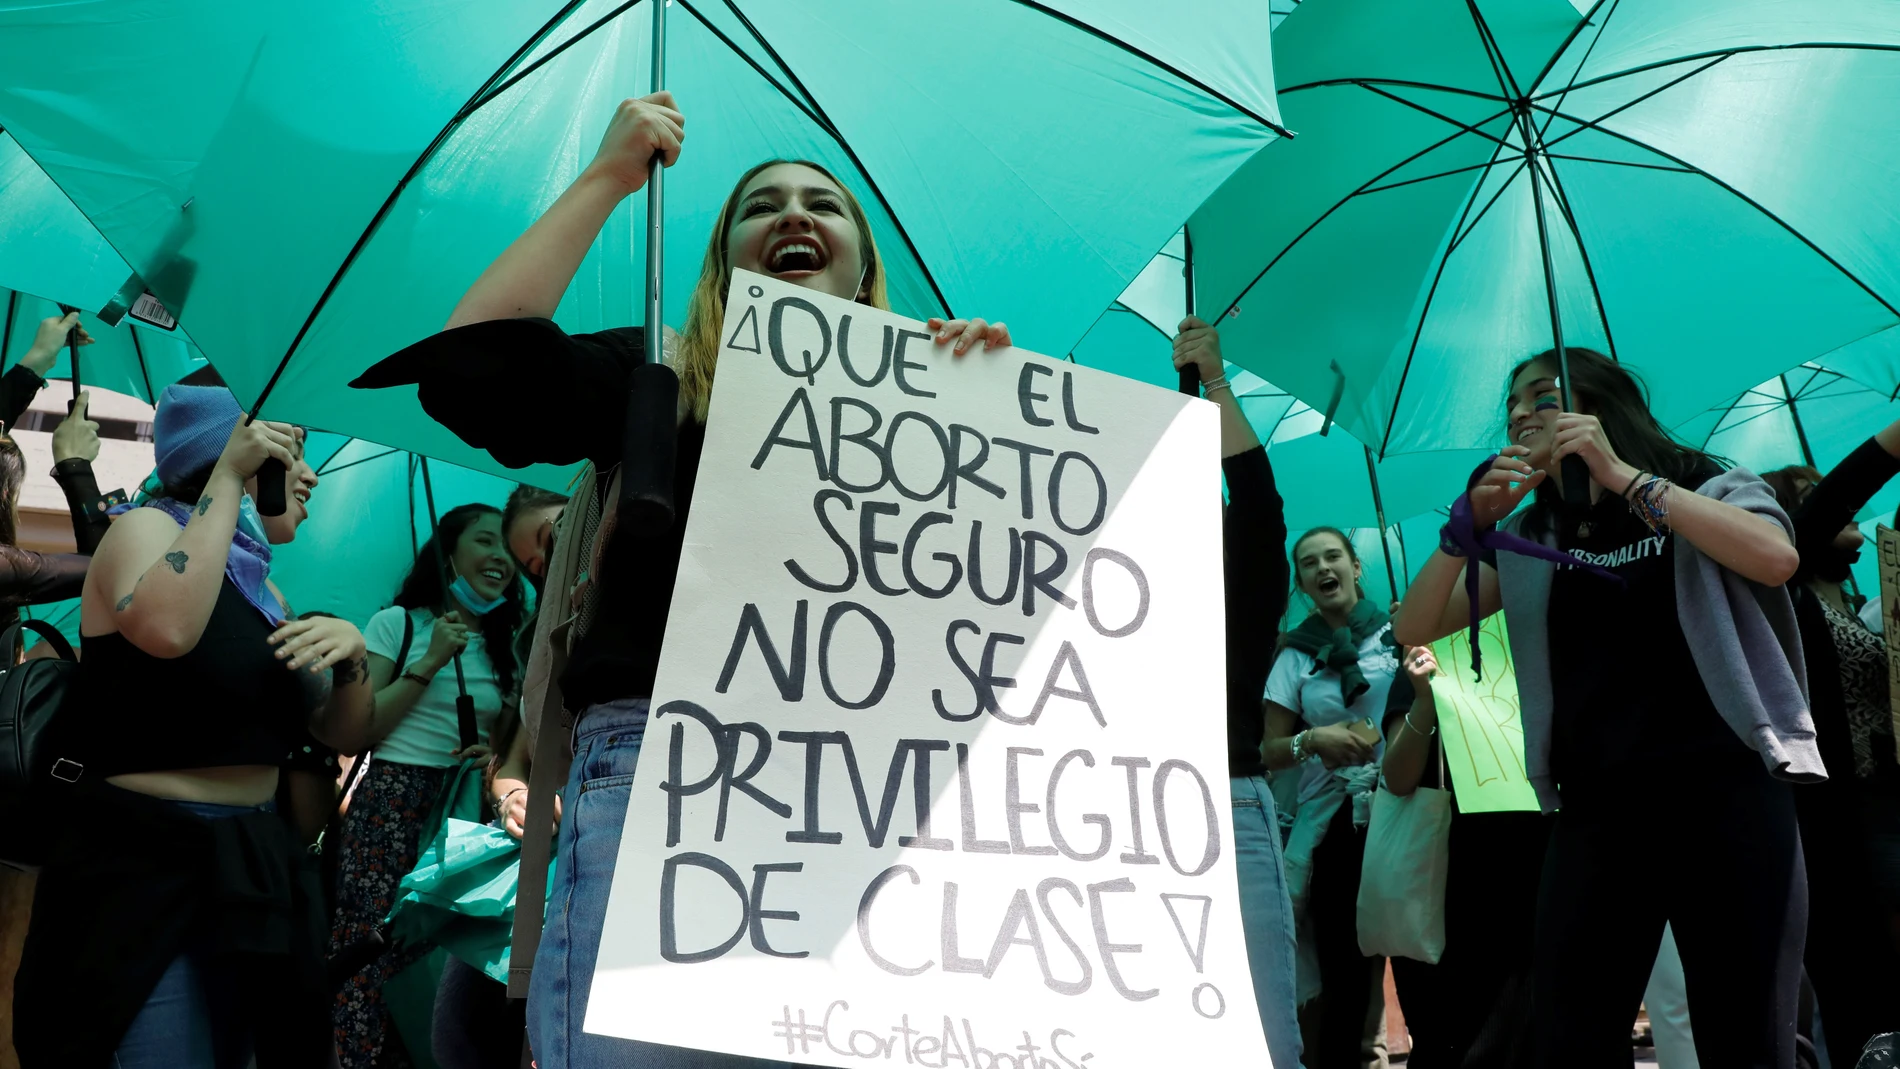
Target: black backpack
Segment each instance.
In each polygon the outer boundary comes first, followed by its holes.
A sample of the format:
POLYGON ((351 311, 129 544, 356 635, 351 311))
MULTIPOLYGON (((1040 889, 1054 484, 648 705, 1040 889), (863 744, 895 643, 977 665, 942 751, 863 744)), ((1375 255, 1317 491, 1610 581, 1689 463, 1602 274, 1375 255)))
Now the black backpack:
POLYGON ((42 620, 21 620, 0 635, 0 655, 7 662, 0 670, 0 810, 13 816, 0 824, 0 862, 17 867, 43 864, 51 839, 47 822, 33 815, 46 795, 78 781, 85 769, 81 763, 53 752, 52 731, 79 664, 71 646, 59 631, 42 620), (11 665, 13 651, 26 629, 39 634, 58 656, 34 659, 11 665))

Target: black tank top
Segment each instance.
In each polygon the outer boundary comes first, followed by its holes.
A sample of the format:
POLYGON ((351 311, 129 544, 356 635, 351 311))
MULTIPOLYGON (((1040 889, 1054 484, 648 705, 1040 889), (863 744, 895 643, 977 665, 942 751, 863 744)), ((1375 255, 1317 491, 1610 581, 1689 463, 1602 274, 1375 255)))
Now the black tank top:
POLYGON ((197 646, 180 658, 163 659, 144 652, 119 633, 82 638, 82 659, 69 704, 60 717, 63 738, 83 757, 88 776, 249 765, 282 766, 303 743, 310 701, 298 676, 276 659, 267 639, 274 629, 227 578, 197 646))

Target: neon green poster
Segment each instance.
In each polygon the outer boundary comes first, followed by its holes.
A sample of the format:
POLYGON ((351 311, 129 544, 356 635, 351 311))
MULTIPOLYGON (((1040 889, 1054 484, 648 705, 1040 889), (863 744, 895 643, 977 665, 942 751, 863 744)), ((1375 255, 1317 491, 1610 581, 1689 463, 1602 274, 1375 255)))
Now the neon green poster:
POLYGON ((1538 811, 1539 805, 1525 771, 1525 747, 1513 661, 1502 613, 1484 620, 1479 633, 1484 667, 1483 682, 1473 681, 1468 631, 1462 630, 1432 645, 1440 670, 1432 682, 1445 758, 1453 783, 1460 812, 1538 811))

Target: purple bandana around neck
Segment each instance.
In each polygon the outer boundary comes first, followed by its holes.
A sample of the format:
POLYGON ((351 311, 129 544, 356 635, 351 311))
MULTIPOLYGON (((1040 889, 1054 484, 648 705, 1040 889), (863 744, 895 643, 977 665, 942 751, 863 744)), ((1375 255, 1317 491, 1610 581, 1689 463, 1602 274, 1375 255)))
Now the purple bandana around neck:
MULTIPOLYGON (((284 621, 282 606, 267 585, 272 551, 270 545, 258 541, 240 529, 234 532, 225 568, 225 574, 249 604, 258 610, 274 626, 284 621)), ((144 506, 164 512, 183 528, 193 516, 191 507, 169 498, 158 498, 146 502, 144 506)), ((127 505, 113 510, 114 515, 130 509, 127 505)))
MULTIPOLYGON (((1503 530, 1494 525, 1481 530, 1477 529, 1469 495, 1498 457, 1493 455, 1477 466, 1467 483, 1467 492, 1460 495, 1452 505, 1448 521, 1441 530, 1441 548, 1450 555, 1463 558, 1475 565, 1485 549, 1513 553, 1557 564, 1577 567, 1622 585, 1625 581, 1613 572, 1582 560, 1571 554, 1503 530)), ((1482 682, 1481 646, 1479 641, 1481 613, 1478 567, 1466 566, 1465 583, 1470 609, 1468 638, 1474 675, 1482 682)))

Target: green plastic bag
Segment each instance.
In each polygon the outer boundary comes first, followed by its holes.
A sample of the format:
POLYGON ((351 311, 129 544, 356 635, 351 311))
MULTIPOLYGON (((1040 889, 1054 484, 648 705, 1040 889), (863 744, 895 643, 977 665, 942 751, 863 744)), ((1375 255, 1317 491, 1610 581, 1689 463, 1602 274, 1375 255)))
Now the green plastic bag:
POLYGON ((391 935, 409 943, 433 943, 498 981, 505 983, 519 873, 520 843, 498 828, 450 817, 439 836, 424 849, 415 868, 403 880, 389 918, 391 935))

